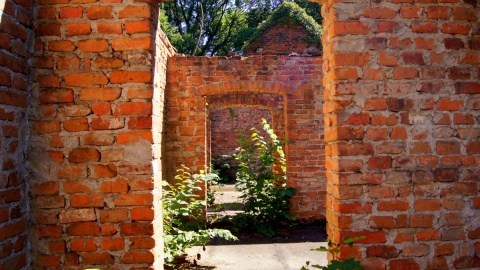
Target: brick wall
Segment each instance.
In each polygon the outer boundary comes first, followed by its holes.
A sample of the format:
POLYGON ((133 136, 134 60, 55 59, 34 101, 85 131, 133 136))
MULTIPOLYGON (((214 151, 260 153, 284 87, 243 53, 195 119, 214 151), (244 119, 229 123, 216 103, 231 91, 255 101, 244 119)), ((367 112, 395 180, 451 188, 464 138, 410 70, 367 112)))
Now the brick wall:
POLYGON ((378 1, 363 0, 359 1, 322 1, 324 20, 324 46, 325 128, 327 179, 327 216, 329 237, 337 242, 347 236, 363 235, 367 238, 354 247, 342 249, 339 258, 360 257, 366 269, 471 269, 480 267, 479 179, 480 167, 480 97, 479 10, 478 1, 456 0, 442 1, 400 0, 378 1))
POLYGON ((28 215, 26 185, 24 181, 26 174, 26 149, 29 132, 26 115, 27 109, 27 101, 30 94, 27 87, 29 71, 27 61, 28 45, 31 41, 31 33, 32 7, 30 1, 14 1, 8 0, 0 2, 0 269, 26 269, 28 262, 28 215))
POLYGON ((272 113, 273 127, 279 137, 285 137, 288 141, 286 151, 289 174, 289 184, 297 189, 298 194, 292 201, 292 211, 302 219, 324 217, 325 180, 324 163, 323 121, 321 111, 323 100, 320 82, 322 75, 320 68, 322 61, 320 57, 279 56, 226 57, 186 57, 178 56, 169 59, 167 75, 167 128, 166 147, 168 178, 172 179, 175 169, 184 164, 195 170, 203 169, 210 158, 210 149, 207 143, 209 134, 208 112, 222 108, 237 107, 257 107, 269 109, 272 113))
POLYGON ((34 21, 35 41, 31 59, 33 70, 31 78, 33 97, 29 116, 33 129, 30 141, 29 160, 31 167, 30 205, 32 216, 32 266, 36 269, 51 267, 66 269, 103 268, 107 267, 146 269, 154 265, 161 270, 163 262, 160 199, 160 183, 162 167, 161 145, 166 59, 173 51, 165 37, 158 29, 158 2, 132 1, 122 3, 115 1, 94 1, 42 0, 37 2, 34 21))
POLYGON ((210 111, 209 117, 211 125, 210 126, 210 145, 211 156, 214 158, 221 155, 231 155, 235 153, 235 149, 239 147, 238 141, 239 130, 248 136, 250 136, 252 132, 249 130, 253 127, 260 131, 263 137, 267 138, 263 131, 262 118, 272 125, 272 114, 270 110, 264 108, 246 107, 235 107, 233 108, 228 108, 213 110, 210 111))
POLYGON ((268 54, 289 54, 293 53, 304 54, 321 54, 321 46, 315 44, 311 44, 307 41, 310 39, 310 33, 301 25, 297 25, 290 20, 284 21, 286 22, 276 24, 264 30, 260 37, 245 48, 245 55, 268 54))

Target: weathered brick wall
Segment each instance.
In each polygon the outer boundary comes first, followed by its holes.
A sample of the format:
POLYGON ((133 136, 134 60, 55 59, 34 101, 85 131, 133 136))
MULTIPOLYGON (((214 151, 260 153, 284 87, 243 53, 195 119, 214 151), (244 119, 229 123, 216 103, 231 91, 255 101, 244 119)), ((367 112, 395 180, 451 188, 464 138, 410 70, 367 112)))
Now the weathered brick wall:
POLYGON ((480 170, 480 97, 479 10, 478 1, 458 0, 393 0, 383 1, 362 0, 358 1, 323 1, 324 29, 325 134, 327 163, 327 216, 329 237, 337 242, 347 236, 363 235, 367 238, 352 248, 341 249, 340 258, 354 257, 362 259, 362 264, 368 269, 471 269, 480 267, 480 223, 478 218, 480 214, 479 178, 480 170))
POLYGON ((28 215, 26 185, 23 180, 26 176, 26 149, 29 132, 26 115, 28 98, 30 94, 27 86, 28 82, 29 69, 27 63, 28 45, 31 41, 31 32, 32 9, 30 1, 17 1, 7 0, 0 3, 0 269, 26 269, 28 262, 28 215))
POLYGON ((214 110, 210 110, 209 118, 211 123, 210 128, 210 148, 212 158, 215 158, 221 155, 232 155, 239 146, 238 141, 240 131, 248 136, 252 135, 251 128, 254 127, 261 132, 262 137, 267 135, 263 132, 262 118, 272 125, 272 115, 271 111, 265 108, 247 107, 234 107, 214 110))
POLYGON ((294 213, 301 218, 320 218, 324 216, 325 177, 324 166, 323 118, 321 111, 323 100, 320 82, 322 77, 321 69, 322 61, 320 57, 282 56, 260 56, 227 58, 223 57, 186 57, 178 56, 169 59, 167 77, 167 133, 166 144, 167 166, 169 180, 173 175, 175 169, 184 164, 195 170, 204 169, 211 155, 205 139, 209 137, 207 112, 222 108, 245 106, 267 108, 272 111, 273 127, 278 136, 284 137, 289 141, 286 149, 289 183, 297 189, 298 195, 292 200, 294 213))
POLYGON ((279 54, 277 55, 294 53, 303 54, 315 54, 317 55, 321 53, 321 46, 317 44, 312 44, 307 41, 311 38, 309 33, 304 26, 294 24, 290 19, 282 23, 275 24, 264 31, 259 38, 250 44, 245 49, 245 55, 268 54, 279 54))
POLYGON ((30 207, 32 214, 32 264, 35 269, 51 267, 66 269, 103 268, 114 267, 120 269, 148 269, 155 263, 158 269, 162 268, 161 218, 154 221, 154 215, 161 215, 160 184, 162 165, 161 145, 166 59, 173 52, 165 36, 158 29, 158 3, 141 1, 98 1, 38 0, 36 4, 34 24, 36 36, 31 64, 34 69, 31 77, 33 97, 29 115, 33 129, 30 141, 29 160, 31 167, 30 207))

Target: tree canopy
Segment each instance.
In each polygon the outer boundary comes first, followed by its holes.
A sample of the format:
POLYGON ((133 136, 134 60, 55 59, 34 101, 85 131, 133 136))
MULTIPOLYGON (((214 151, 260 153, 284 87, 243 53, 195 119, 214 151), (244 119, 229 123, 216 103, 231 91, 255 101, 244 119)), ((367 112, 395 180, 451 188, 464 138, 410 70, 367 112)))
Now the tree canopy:
MULTIPOLYGON (((245 42, 249 40, 255 32, 258 25, 269 17, 268 16, 285 0, 172 0, 162 4, 161 17, 161 24, 162 28, 169 38, 173 46, 177 48, 178 52, 190 55, 225 55, 233 51, 237 52, 241 50, 245 42)), ((293 0, 311 16, 312 16, 317 23, 321 24, 320 7, 317 3, 313 3, 306 0, 293 0)))

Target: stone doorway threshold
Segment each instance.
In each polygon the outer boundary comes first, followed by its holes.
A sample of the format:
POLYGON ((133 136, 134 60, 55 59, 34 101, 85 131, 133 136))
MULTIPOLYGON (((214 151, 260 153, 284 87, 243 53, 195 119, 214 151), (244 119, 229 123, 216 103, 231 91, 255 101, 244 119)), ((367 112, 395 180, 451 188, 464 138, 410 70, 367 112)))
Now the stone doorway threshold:
MULTIPOLYGON (((194 247, 187 250, 188 255, 192 258, 196 258, 198 253, 201 259, 197 261, 198 269, 235 270, 297 270, 304 266, 306 261, 310 261, 311 264, 327 265, 327 254, 323 252, 312 251, 310 250, 322 246, 327 246, 326 240, 325 226, 325 222, 315 222, 317 223, 300 225, 280 231, 275 237, 269 238, 259 235, 248 233, 234 233, 240 241, 230 242, 216 239, 208 244, 204 251, 202 247, 194 247)), ((224 206, 221 210, 210 208, 208 212, 208 216, 215 215, 233 215, 241 210, 238 198, 239 193, 235 191, 234 185, 226 185, 217 189, 215 202, 224 206)))

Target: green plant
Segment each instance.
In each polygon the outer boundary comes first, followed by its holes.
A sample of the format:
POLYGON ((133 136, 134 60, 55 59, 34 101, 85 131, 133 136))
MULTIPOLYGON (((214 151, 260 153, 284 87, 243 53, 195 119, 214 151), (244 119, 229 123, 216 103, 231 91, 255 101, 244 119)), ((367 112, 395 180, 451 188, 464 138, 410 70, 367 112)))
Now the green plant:
POLYGON ((173 185, 163 181, 163 227, 164 255, 166 263, 172 263, 176 257, 184 254, 186 248, 196 245, 204 245, 209 240, 215 237, 220 237, 229 240, 236 240, 236 237, 231 234, 230 231, 221 229, 207 229, 205 215, 206 203, 206 199, 200 199, 198 193, 202 190, 200 185, 205 183, 208 178, 215 177, 211 174, 190 174, 185 166, 182 166, 175 178, 177 183, 173 185))
MULTIPOLYGON (((360 262, 354 259, 355 258, 351 258, 342 261, 338 260, 331 260, 328 266, 312 265, 311 267, 318 269, 329 270, 362 270, 364 269, 360 262)), ((328 247, 322 247, 312 250, 316 251, 327 252, 332 254, 334 258, 337 258, 341 248, 342 244, 333 243, 329 238, 328 243, 328 247)), ((367 238, 364 236, 357 236, 359 237, 352 238, 348 237, 344 239, 343 244, 351 248, 355 242, 367 238)), ((307 261, 305 266, 302 267, 301 270, 308 270, 311 262, 307 261)))
POLYGON ((272 129, 265 119, 262 118, 263 128, 270 140, 265 140, 255 128, 251 129, 253 132, 249 140, 245 134, 240 135, 239 143, 240 147, 238 153, 234 155, 240 164, 237 173, 237 182, 236 187, 241 193, 240 199, 244 205, 244 212, 233 217, 232 221, 234 229, 255 228, 257 232, 261 233, 267 236, 273 236, 275 233, 273 226, 275 222, 283 220, 295 220, 295 217, 291 215, 289 210, 290 204, 290 199, 297 191, 291 187, 287 187, 286 178, 286 162, 284 153, 280 142, 272 129))

